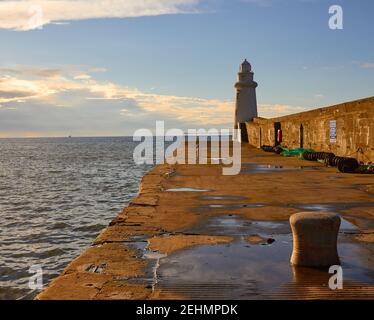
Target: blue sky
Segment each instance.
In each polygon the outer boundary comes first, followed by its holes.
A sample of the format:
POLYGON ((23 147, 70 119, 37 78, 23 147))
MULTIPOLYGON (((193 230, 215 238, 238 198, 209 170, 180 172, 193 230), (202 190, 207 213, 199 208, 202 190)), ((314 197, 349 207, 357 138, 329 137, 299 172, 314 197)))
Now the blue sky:
POLYGON ((232 0, 228 1, 220 0, 97 0, 28 1, 0 1, 0 137, 20 136, 113 135, 130 135, 138 128, 153 128, 156 120, 165 120, 168 127, 188 128, 231 127, 234 104, 234 84, 239 65, 245 57, 250 61, 258 83, 257 96, 260 116, 271 117, 351 100, 372 96, 374 85, 374 2, 370 0, 232 0), (330 5, 342 5, 344 30, 331 30, 328 26, 330 5), (42 8, 42 29, 30 28, 30 6, 37 4, 42 8))

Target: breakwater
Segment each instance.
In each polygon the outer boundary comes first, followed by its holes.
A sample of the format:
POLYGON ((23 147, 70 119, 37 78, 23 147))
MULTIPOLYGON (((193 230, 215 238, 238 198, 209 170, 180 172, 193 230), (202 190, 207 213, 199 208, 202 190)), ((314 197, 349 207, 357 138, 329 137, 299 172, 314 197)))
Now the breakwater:
POLYGON ((374 298, 373 242, 374 216, 373 189, 364 175, 353 175, 343 174, 332 168, 325 168, 322 164, 266 153, 243 143, 241 155, 242 168, 238 175, 224 177, 221 165, 158 165, 143 177, 138 196, 108 225, 85 251, 68 265, 65 269, 37 298, 42 299, 199 299, 207 298, 220 299, 296 298, 300 299, 343 298, 374 298), (339 250, 345 275, 344 291, 330 291, 326 285, 329 275, 320 271, 294 269, 288 264, 293 245, 288 220, 290 215, 299 211, 321 211, 326 209, 338 212, 343 218, 343 224, 339 234, 339 250))

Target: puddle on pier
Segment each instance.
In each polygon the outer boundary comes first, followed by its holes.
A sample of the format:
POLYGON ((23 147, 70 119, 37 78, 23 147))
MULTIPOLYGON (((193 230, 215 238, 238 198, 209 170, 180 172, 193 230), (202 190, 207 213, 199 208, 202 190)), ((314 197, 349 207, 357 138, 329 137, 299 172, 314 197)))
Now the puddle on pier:
POLYGON ((278 165, 262 164, 248 163, 244 163, 243 165, 242 163, 241 173, 245 174, 248 173, 270 173, 274 172, 291 171, 314 171, 322 169, 320 168, 322 167, 312 166, 286 166, 278 165))
POLYGON ((201 200, 234 200, 232 201, 239 200, 245 200, 249 198, 238 196, 201 196, 197 198, 201 200))
POLYGON ((211 191, 206 189, 190 188, 171 188, 169 189, 165 189, 162 191, 173 192, 206 192, 211 191))
POLYGON ((246 208, 258 208, 267 206, 265 204, 255 203, 244 203, 246 204, 238 203, 224 204, 220 204, 216 203, 218 204, 209 204, 200 206, 193 209, 193 211, 198 211, 196 212, 206 209, 223 208, 227 209, 246 208))
POLYGON ((172 294, 178 294, 193 299, 242 299, 260 297, 263 292, 270 290, 273 285, 279 286, 284 281, 291 281, 292 275, 288 267, 288 248, 280 243, 277 247, 269 246, 250 246, 244 241, 238 241, 233 243, 224 245, 205 245, 188 249, 174 254, 162 260, 158 272, 159 279, 157 287, 163 291, 172 294), (267 260, 271 261, 271 270, 263 263, 267 260))
POLYGON ((132 283, 139 283, 145 285, 145 287, 154 290, 158 282, 158 267, 159 269, 161 259, 168 257, 166 254, 161 253, 157 251, 153 251, 148 249, 148 245, 149 245, 147 241, 139 241, 137 242, 132 242, 127 245, 130 247, 136 249, 139 258, 148 260, 148 263, 144 271, 145 275, 144 277, 133 278, 129 280, 132 283))
POLYGON ((212 235, 221 235, 237 237, 254 235, 258 235, 266 237, 275 234, 279 235, 282 234, 290 234, 291 230, 288 221, 256 221, 248 220, 236 215, 222 215, 224 216, 210 217, 205 223, 200 223, 194 227, 188 229, 188 232, 199 234, 212 235))
POLYGON ((340 215, 341 220, 341 224, 340 227, 339 232, 352 231, 359 231, 359 228, 355 225, 350 222, 341 216, 340 215))
POLYGON ((356 231, 363 230, 374 229, 374 219, 366 219, 361 217, 345 216, 342 220, 341 230, 344 231, 356 231), (344 221, 347 226, 348 223, 351 227, 352 228, 345 227, 347 228, 344 227, 343 223, 344 221))
MULTIPOLYGON (((259 299, 276 294, 283 286, 287 286, 289 292, 282 291, 283 298, 293 294, 292 290, 304 290, 303 286, 327 287, 330 275, 327 270, 312 269, 308 268, 296 269, 291 267, 289 261, 292 249, 291 235, 279 235, 276 242, 270 246, 249 245, 244 241, 236 241, 229 244, 205 245, 194 247, 172 254, 165 258, 161 259, 157 274, 158 276, 157 288, 170 295, 182 296, 191 299, 259 299)), ((345 282, 352 281, 374 284, 374 265, 369 251, 363 247, 350 243, 339 245, 339 251, 341 258, 345 282)))
MULTIPOLYGON (((330 275, 327 270, 292 267, 289 262, 292 251, 292 236, 288 221, 251 221, 236 215, 226 215, 208 218, 205 222, 187 231, 194 233, 232 236, 237 240, 224 244, 200 245, 186 248, 167 255, 154 251, 149 250, 147 241, 133 242, 129 245, 137 249, 140 258, 145 259, 149 262, 144 277, 129 279, 130 282, 143 284, 154 292, 160 290, 160 299, 164 293, 166 298, 207 299, 245 299, 294 298, 301 294, 316 294, 320 291, 324 294, 332 294, 327 286, 330 275), (271 235, 276 241, 270 245, 251 244, 242 237, 255 234, 265 236, 271 235)), ((344 287, 350 283, 365 283, 374 286, 374 259, 372 254, 374 246, 349 241, 339 241, 338 249, 342 264, 344 279, 344 287)), ((348 221, 342 219, 341 230, 357 228, 348 221)))
MULTIPOLYGON (((347 210, 354 208, 369 208, 374 207, 374 202, 337 202, 333 203, 311 203, 307 204, 303 203, 291 204, 286 205, 289 207, 307 211, 329 211, 333 212, 342 213, 342 211, 347 210)), ((349 215, 345 214, 346 218, 361 229, 370 229, 374 228, 374 219, 368 219, 359 217, 349 217, 349 215)))
POLYGON ((347 203, 341 202, 337 203, 332 203, 300 204, 290 204, 289 207, 311 211, 339 211, 353 208, 364 207, 374 207, 374 202, 349 202, 347 203))
POLYGON ((135 235, 129 236, 129 239, 132 241, 146 241, 146 240, 148 237, 148 235, 141 234, 139 235, 135 235))
POLYGON ((134 241, 130 242, 126 242, 126 246, 127 245, 131 248, 135 249, 138 253, 140 257, 144 257, 143 256, 146 251, 148 246, 148 242, 146 241, 134 241))
MULTIPOLYGON (((274 235, 291 234, 291 229, 288 220, 282 221, 258 221, 245 219, 237 215, 230 214, 221 216, 211 217, 204 223, 200 223, 194 227, 187 230, 186 231, 196 234, 217 235, 234 236, 232 237, 258 235, 264 237, 268 237, 274 235)), ((359 232, 360 227, 364 224, 356 219, 352 219, 353 223, 346 219, 340 216, 341 219, 340 232, 359 232)), ((364 222, 374 225, 374 220, 368 220, 364 222)), ((370 228, 361 228, 365 230, 370 228)))
MULTIPOLYGON (((374 219, 350 216, 341 212, 344 210, 361 207, 374 207, 374 202, 359 202, 357 203, 334 203, 312 204, 290 204, 284 207, 298 208, 302 211, 327 211, 340 213, 341 223, 340 231, 357 231, 361 230, 374 229, 374 219)), ((216 203, 214 204, 209 204, 200 206, 193 209, 194 212, 201 212, 210 209, 226 209, 249 208, 258 208, 265 207, 267 204, 255 203, 238 203, 224 204, 216 203)), ((200 226, 201 230, 207 230, 211 229, 211 224, 215 225, 226 224, 230 221, 239 221, 238 217, 234 215, 229 215, 225 216, 214 217, 214 223, 210 219, 205 226, 200 226), (230 216, 235 218, 228 219, 230 216)), ((262 223, 268 227, 265 228, 269 229, 269 221, 260 222, 245 220, 244 224, 251 224, 252 227, 256 225, 260 227, 262 223)), ((270 222, 276 225, 278 223, 282 224, 284 222, 270 222)), ((207 196, 203 198, 210 201, 210 196, 207 196)), ((237 223, 233 223, 234 226, 237 223)), ((242 225, 244 223, 238 223, 242 225)), ((288 226, 288 221, 286 223, 288 226)))

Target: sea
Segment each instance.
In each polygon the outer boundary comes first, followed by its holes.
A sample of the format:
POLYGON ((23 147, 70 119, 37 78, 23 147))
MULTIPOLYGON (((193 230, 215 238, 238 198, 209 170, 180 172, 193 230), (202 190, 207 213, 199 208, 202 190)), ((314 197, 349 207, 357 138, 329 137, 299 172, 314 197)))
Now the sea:
POLYGON ((152 164, 137 165, 133 159, 133 150, 140 142, 134 142, 132 137, 97 137, 87 138, 70 137, 61 138, 0 139, 0 299, 33 299, 38 292, 33 286, 29 286, 30 277, 38 270, 42 270, 42 278, 44 287, 63 270, 67 264, 88 247, 103 228, 137 195, 140 180, 144 174, 152 168, 152 164))

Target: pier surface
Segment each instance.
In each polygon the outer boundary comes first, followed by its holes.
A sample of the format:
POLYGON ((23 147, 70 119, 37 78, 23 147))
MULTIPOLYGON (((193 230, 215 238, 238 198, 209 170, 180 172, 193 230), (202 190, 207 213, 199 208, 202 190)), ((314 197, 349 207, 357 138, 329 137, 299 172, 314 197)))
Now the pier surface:
POLYGON ((139 195, 99 235, 90 247, 68 265, 64 270, 36 299, 341 299, 374 299, 374 177, 370 175, 347 174, 339 173, 336 168, 327 168, 319 163, 283 157, 242 145, 242 168, 240 174, 233 176, 223 176, 221 165, 158 165, 142 178, 139 195), (302 211, 336 211, 343 217, 338 240, 338 249, 343 271, 344 286, 342 290, 330 290, 328 284, 331 275, 325 270, 292 267, 289 262, 292 249, 292 236, 288 220, 291 214, 302 211))

